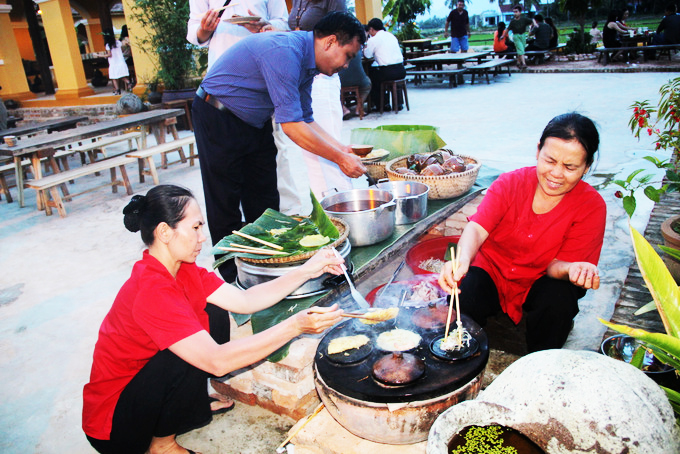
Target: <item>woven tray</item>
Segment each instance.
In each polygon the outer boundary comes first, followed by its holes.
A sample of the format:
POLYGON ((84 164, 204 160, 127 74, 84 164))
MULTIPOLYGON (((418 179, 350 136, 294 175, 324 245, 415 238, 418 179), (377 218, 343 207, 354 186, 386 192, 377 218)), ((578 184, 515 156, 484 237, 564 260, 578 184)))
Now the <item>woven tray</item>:
POLYGON ((386 162, 363 162, 364 166, 367 168, 367 172, 370 176, 376 180, 379 180, 388 178, 386 170, 386 162))
MULTIPOLYGON (((256 259, 244 257, 239 257, 242 261, 257 264, 284 264, 307 260, 313 256, 319 249, 295 255, 280 257, 274 257, 263 259, 256 259)), ((349 234, 349 225, 341 219, 329 216, 329 218, 337 228, 340 234, 339 238, 333 242, 322 247, 336 247, 346 240, 349 234)))
POLYGON ((481 166, 480 162, 474 158, 456 153, 449 150, 443 149, 450 153, 459 156, 464 160, 466 164, 478 164, 475 168, 463 172, 437 176, 406 175, 400 174, 393 170, 399 167, 405 167, 408 156, 400 157, 387 162, 386 167, 386 172, 390 181, 414 181, 427 184, 430 188, 428 199, 446 199, 455 197, 466 193, 474 185, 481 166))

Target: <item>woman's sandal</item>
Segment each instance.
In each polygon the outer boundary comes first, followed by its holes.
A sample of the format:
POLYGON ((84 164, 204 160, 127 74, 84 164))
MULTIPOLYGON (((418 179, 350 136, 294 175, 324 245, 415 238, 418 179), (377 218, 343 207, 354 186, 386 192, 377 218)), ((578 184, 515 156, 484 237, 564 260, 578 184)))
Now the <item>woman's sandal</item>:
MULTIPOLYGON (((212 413, 213 416, 226 413, 227 412, 232 410, 235 406, 235 402, 233 400, 231 406, 221 408, 217 410, 213 410, 212 413)), ((218 398, 212 397, 210 397, 210 403, 215 402, 226 402, 223 400, 218 398)))

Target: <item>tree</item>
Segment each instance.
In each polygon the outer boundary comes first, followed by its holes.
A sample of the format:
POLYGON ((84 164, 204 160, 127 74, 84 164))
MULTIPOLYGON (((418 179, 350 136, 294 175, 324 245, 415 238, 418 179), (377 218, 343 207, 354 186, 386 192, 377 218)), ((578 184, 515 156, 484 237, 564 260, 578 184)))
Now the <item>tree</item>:
POLYGON ((382 10, 383 17, 391 16, 393 24, 389 27, 392 31, 397 24, 404 24, 400 31, 396 36, 401 40, 419 38, 421 37, 415 21, 416 17, 430 8, 431 4, 431 0, 389 0, 382 10))

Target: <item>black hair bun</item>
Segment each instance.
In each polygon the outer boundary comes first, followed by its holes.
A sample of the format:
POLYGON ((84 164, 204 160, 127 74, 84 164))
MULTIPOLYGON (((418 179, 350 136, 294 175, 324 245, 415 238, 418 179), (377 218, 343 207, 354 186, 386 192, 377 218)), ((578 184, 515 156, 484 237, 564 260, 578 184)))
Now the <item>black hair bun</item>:
POLYGON ((126 229, 134 233, 139 231, 141 227, 141 215, 143 212, 146 205, 146 197, 141 195, 134 195, 128 204, 123 210, 124 218, 124 224, 126 229))

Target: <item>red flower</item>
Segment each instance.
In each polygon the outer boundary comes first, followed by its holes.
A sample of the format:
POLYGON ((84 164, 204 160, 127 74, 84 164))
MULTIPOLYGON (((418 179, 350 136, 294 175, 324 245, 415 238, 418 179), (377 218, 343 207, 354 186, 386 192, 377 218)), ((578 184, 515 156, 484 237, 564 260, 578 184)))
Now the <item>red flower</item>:
POLYGON ((620 191, 616 191, 615 194, 614 194, 616 198, 623 198, 623 193, 620 191))
POLYGON ((648 135, 651 136, 653 132, 652 128, 647 128, 648 135))

